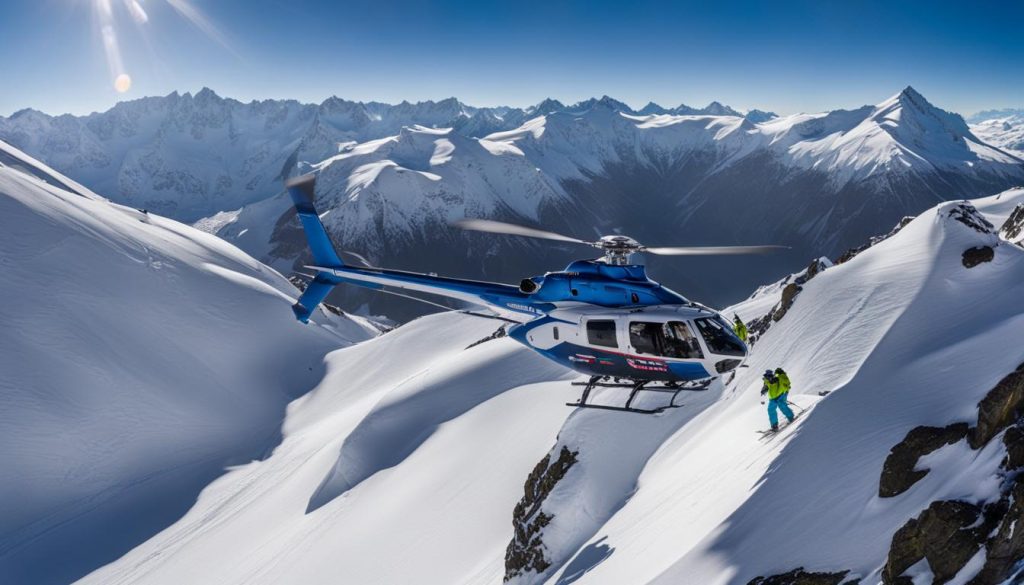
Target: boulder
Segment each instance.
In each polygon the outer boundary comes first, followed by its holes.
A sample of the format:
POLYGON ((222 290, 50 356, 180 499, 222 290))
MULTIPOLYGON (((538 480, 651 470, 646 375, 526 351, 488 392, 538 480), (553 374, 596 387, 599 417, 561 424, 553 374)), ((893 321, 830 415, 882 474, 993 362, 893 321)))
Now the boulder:
MULTIPOLYGON (((805 572, 802 566, 786 573, 782 574, 764 577, 758 577, 748 582, 748 585, 840 585, 843 581, 849 571, 832 572, 828 573, 822 572, 805 572)), ((848 582, 843 585, 856 585, 860 581, 858 580, 848 582)))
POLYGON ((970 503, 955 500, 934 502, 916 518, 910 520, 894 534, 888 559, 882 571, 882 581, 887 585, 898 583, 904 572, 922 559, 926 559, 934 576, 933 585, 940 585, 952 579, 977 552, 985 541, 985 536, 994 528, 985 522, 978 522, 983 509, 970 503))
POLYGON ((919 426, 908 432, 904 439, 892 448, 884 463, 879 484, 879 496, 883 498, 893 497, 903 493, 918 481, 927 475, 928 470, 916 470, 915 468, 920 457, 935 451, 944 446, 958 442, 967 436, 969 429, 968 423, 958 423, 944 427, 919 426))
POLYGON ((1000 233, 1005 239, 1013 241, 1024 236, 1024 202, 1017 205, 1001 228, 1000 233))
POLYGON ((962 255, 962 263, 967 268, 972 268, 982 263, 991 262, 994 258, 994 249, 990 246, 977 246, 964 251, 962 255))

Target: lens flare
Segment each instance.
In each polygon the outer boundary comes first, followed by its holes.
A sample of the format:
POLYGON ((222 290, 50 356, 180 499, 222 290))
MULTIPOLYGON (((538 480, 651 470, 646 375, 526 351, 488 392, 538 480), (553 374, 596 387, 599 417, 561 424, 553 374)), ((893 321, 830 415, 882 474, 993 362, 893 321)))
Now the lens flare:
POLYGON ((114 86, 115 90, 119 93, 125 93, 129 91, 131 87, 132 83, 131 77, 127 73, 122 73, 115 78, 114 82, 114 86))
MULTIPOLYGON (((150 17, 140 0, 91 0, 94 18, 103 47, 113 87, 118 93, 125 93, 131 90, 133 80, 125 67, 116 23, 115 4, 120 4, 139 28, 150 24, 150 17)), ((211 39, 223 46, 234 55, 238 56, 218 29, 188 0, 162 0, 180 16, 211 39)))

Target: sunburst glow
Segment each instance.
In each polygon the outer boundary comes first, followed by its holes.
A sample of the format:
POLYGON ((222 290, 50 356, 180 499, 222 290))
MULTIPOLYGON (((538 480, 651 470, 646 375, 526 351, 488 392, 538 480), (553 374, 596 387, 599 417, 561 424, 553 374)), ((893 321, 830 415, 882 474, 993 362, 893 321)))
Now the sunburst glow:
MULTIPOLYGON (((113 88, 119 93, 128 92, 132 86, 132 77, 126 69, 122 55, 117 25, 116 5, 120 4, 131 19, 143 30, 150 24, 150 14, 144 9, 143 0, 90 0, 99 34, 103 47, 113 88)), ((223 35, 189 0, 162 0, 182 17, 203 33, 229 50, 232 50, 223 35)))

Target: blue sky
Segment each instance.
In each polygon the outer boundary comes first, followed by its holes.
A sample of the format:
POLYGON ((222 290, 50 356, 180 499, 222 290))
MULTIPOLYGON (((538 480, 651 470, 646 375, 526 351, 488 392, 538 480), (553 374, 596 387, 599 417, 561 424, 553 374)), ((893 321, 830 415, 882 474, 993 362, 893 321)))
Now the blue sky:
POLYGON ((911 84, 939 107, 967 114, 986 108, 1024 107, 1024 1, 996 2, 790 2, 533 2, 261 0, 186 0, 221 32, 221 41, 212 38, 171 7, 185 0, 137 0, 149 16, 144 26, 132 20, 127 0, 3 0, 0 4, 0 116, 28 106, 51 113, 86 113, 109 108, 118 100, 210 87, 222 95, 244 100, 287 97, 316 103, 331 95, 359 100, 414 101, 455 96, 472 105, 529 105, 551 96, 566 102, 607 94, 638 107, 650 100, 666 105, 704 105, 714 99, 738 108, 762 108, 784 113, 851 107, 878 102, 911 84), (116 93, 93 6, 99 1, 110 1, 124 68, 133 80, 131 91, 116 93))

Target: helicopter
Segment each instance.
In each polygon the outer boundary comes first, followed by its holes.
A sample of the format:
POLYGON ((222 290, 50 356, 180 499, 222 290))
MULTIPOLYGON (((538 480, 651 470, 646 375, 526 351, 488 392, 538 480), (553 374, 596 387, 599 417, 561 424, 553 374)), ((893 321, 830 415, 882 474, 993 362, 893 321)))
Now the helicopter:
POLYGON ((647 276, 645 266, 631 262, 633 254, 699 255, 768 253, 785 246, 648 247, 625 235, 610 235, 591 242, 548 231, 484 219, 465 219, 454 222, 453 226, 474 231, 537 238, 590 246, 603 251, 601 258, 573 261, 563 270, 523 279, 519 285, 451 278, 438 275, 347 264, 341 260, 315 208, 315 173, 290 179, 285 185, 302 225, 315 264, 305 266, 316 273, 292 309, 297 319, 304 324, 335 286, 343 283, 388 292, 387 287, 457 299, 488 311, 485 315, 512 323, 506 335, 543 356, 588 377, 587 381, 573 383, 585 387, 579 400, 567 406, 652 414, 682 405, 675 403, 679 392, 705 390, 715 378, 737 369, 747 356, 748 348, 734 333, 731 324, 717 312, 659 284, 647 276), (631 392, 624 406, 588 403, 591 391, 599 386, 629 388, 631 392), (633 405, 639 393, 648 391, 670 393, 670 400, 662 407, 644 409, 633 405))

